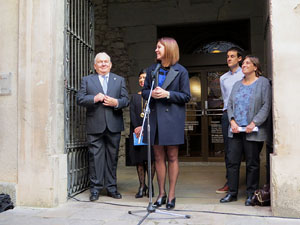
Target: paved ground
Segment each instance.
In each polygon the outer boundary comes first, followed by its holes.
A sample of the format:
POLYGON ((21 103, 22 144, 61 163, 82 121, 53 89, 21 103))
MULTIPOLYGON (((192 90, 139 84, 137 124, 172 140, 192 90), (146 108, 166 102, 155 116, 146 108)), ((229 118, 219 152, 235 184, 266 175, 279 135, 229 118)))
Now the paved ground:
MULTIPOLYGON (((245 186, 241 185, 239 198, 237 202, 224 204, 220 204, 219 200, 223 195, 215 194, 215 189, 223 184, 224 171, 223 166, 209 165, 203 166, 196 165, 192 166, 181 166, 181 171, 176 191, 177 198, 175 211, 161 211, 176 213, 182 215, 190 215, 191 219, 170 215, 164 215, 156 212, 150 214, 142 224, 149 225, 180 224, 219 225, 243 225, 241 224, 254 225, 263 224, 265 225, 300 224, 300 219, 284 218, 273 217, 271 211, 270 207, 248 207, 244 206, 245 194, 245 186)), ((137 181, 135 168, 131 167, 121 167, 118 171, 118 177, 119 191, 124 195, 121 200, 112 199, 103 195, 95 202, 88 202, 89 194, 88 190, 78 195, 73 199, 69 199, 67 203, 51 209, 38 208, 18 207, 0 214, 0 225, 106 225, 138 224, 147 213, 148 198, 135 199, 134 195, 137 189, 137 181), (128 211, 143 210, 139 213, 129 214, 128 211)), ((244 183, 244 167, 241 173, 241 184, 244 183)), ((156 187, 156 181, 153 186, 156 187)))

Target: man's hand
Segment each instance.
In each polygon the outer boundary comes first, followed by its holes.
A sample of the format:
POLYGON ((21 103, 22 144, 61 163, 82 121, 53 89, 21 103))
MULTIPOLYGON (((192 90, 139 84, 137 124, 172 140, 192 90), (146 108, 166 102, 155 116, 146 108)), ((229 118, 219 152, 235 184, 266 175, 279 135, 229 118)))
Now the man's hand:
POLYGON ((101 93, 98 93, 94 98, 94 103, 101 102, 105 101, 104 100, 105 95, 101 93))
POLYGON ((103 105, 107 106, 114 107, 118 106, 118 100, 114 98, 110 97, 106 95, 105 97, 104 95, 104 100, 103 105))
POLYGON ((168 91, 165 90, 160 87, 157 86, 152 92, 152 95, 151 96, 156 99, 165 98, 168 96, 168 91))

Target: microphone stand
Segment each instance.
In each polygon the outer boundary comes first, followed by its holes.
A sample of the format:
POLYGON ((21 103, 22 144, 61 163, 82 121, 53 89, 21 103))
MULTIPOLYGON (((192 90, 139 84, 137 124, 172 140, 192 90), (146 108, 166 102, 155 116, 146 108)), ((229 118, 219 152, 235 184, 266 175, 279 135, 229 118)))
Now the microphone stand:
MULTIPOLYGON (((147 209, 147 214, 141 219, 137 225, 139 225, 143 223, 148 216, 152 213, 157 213, 162 214, 169 215, 181 218, 182 217, 187 219, 191 218, 190 215, 184 215, 163 211, 158 209, 153 206, 152 198, 152 194, 153 190, 152 191, 151 166, 151 152, 150 131, 150 121, 149 117, 150 113, 150 109, 149 107, 152 93, 154 85, 155 79, 155 73, 153 73, 152 76, 153 77, 150 92, 148 98, 147 104, 145 109, 142 127, 139 138, 138 143, 140 143, 143 132, 145 121, 147 117, 147 140, 148 138, 147 153, 148 173, 149 201, 147 209)), ((137 211, 128 211, 129 214, 139 213, 140 212, 144 212, 144 210, 139 210, 137 211)))

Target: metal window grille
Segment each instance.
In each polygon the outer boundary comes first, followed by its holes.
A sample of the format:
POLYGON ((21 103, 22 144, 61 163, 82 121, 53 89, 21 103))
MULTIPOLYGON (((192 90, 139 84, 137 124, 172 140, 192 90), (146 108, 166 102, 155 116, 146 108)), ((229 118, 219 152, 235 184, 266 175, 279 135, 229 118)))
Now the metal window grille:
POLYGON ((93 70, 94 48, 94 18, 93 5, 90 0, 65 0, 65 61, 64 59, 65 89, 64 97, 65 103, 65 151, 67 155, 68 165, 68 196, 72 196, 88 188, 89 183, 88 174, 88 150, 86 140, 85 128, 86 118, 86 113, 84 108, 80 107, 76 104, 76 94, 80 87, 81 78, 86 75, 90 74, 93 70))

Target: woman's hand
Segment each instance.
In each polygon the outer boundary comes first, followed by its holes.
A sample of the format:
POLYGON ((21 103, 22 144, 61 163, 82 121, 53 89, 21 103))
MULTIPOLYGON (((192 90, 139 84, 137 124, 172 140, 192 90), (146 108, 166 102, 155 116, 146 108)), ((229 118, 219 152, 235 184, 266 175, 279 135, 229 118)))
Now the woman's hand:
POLYGON ((255 127, 256 126, 254 122, 252 121, 246 128, 246 133, 251 133, 255 127))
POLYGON ((239 133, 239 128, 238 130, 239 127, 237 123, 236 124, 235 120, 232 119, 230 122, 231 127, 232 131, 232 133, 239 133))
POLYGON ((158 86, 152 91, 152 95, 151 96, 156 99, 165 98, 168 96, 168 91, 165 90, 158 86))
POLYGON ((134 134, 135 133, 137 138, 139 138, 142 127, 143 126, 138 126, 140 127, 136 127, 134 130, 134 134))

